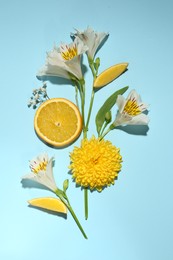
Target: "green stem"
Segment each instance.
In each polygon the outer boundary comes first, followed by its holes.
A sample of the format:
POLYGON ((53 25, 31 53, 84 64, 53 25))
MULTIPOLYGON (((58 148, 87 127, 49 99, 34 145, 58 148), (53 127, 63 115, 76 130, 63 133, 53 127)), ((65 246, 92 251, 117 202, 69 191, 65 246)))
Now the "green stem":
MULTIPOLYGON (((87 138, 87 133, 92 110, 94 99, 95 94, 93 86, 94 86, 94 82, 97 75, 97 72, 94 67, 94 61, 88 59, 89 65, 92 72, 93 78, 93 83, 91 96, 90 101, 88 113, 86 124, 83 129, 83 137, 86 138, 87 138)), ((87 221, 88 217, 88 188, 86 188, 88 187, 84 188, 84 202, 85 218, 87 221)))
POLYGON ((84 188, 84 198, 85 212, 85 218, 87 221, 88 217, 88 188, 84 188))
POLYGON ((84 231, 74 211, 65 192, 64 192, 60 190, 58 188, 56 192, 55 190, 55 193, 59 198, 65 205, 67 207, 76 223, 78 227, 86 240, 87 238, 87 236, 84 231))
POLYGON ((100 136, 100 140, 101 140, 109 133, 111 129, 109 128, 108 127, 107 131, 106 131, 100 136))
POLYGON ((102 140, 111 130, 115 129, 115 125, 111 124, 107 130, 100 136, 100 140, 102 140))
POLYGON ((84 231, 75 213, 70 205, 67 205, 68 208, 72 216, 76 223, 83 235, 86 240, 87 238, 87 236, 84 231))
POLYGON ((78 95, 78 88, 76 84, 75 85, 75 96, 76 104, 79 108, 78 95))
POLYGON ((85 113, 84 109, 85 105, 85 82, 83 78, 80 82, 79 80, 79 86, 81 101, 81 112, 83 120, 83 132, 85 132, 85 113))
POLYGON ((92 90, 90 102, 88 114, 87 120, 85 128, 86 128, 86 131, 88 131, 88 127, 90 119, 92 109, 94 100, 95 93, 93 88, 92 90))
POLYGON ((88 60, 89 64, 93 77, 93 83, 91 96, 90 101, 89 107, 87 120, 86 123, 85 130, 87 133, 90 119, 93 106, 95 93, 94 89, 93 85, 94 87, 94 82, 97 76, 97 71, 95 69, 94 65, 94 61, 89 59, 88 57, 88 60))
MULTIPOLYGON (((85 121, 85 113, 84 109, 85 105, 85 82, 82 78, 82 80, 78 81, 79 86, 79 90, 81 99, 81 112, 83 120, 83 137, 84 139, 88 137, 87 136, 88 126, 86 128, 85 121)), ((88 217, 88 199, 87 192, 88 191, 84 192, 84 199, 85 215, 85 219, 89 218, 88 217)), ((88 122, 88 120, 86 121, 88 122)), ((88 125, 88 123, 86 124, 88 125)))
POLYGON ((104 131, 108 124, 107 122, 104 122, 104 124, 100 132, 99 136, 103 136, 101 135, 105 132, 104 131))

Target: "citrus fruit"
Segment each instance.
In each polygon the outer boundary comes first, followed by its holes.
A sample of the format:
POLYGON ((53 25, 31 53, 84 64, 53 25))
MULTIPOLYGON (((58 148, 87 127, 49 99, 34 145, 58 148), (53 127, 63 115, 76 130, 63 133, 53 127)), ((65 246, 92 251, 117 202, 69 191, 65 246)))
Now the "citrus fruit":
POLYGON ((119 63, 121 64, 117 64, 112 66, 105 70, 101 73, 99 74, 95 80, 94 84, 94 88, 98 88, 102 87, 106 85, 118 77, 127 69, 128 63, 119 63))
POLYGON ((35 198, 28 201, 29 205, 37 207, 44 209, 53 211, 66 214, 67 213, 67 209, 63 202, 60 200, 56 198, 50 197, 44 197, 40 198, 35 198))
POLYGON ((70 144, 78 138, 82 130, 82 118, 79 110, 75 104, 68 100, 64 98, 52 98, 42 103, 36 112, 34 120, 34 127, 37 134, 43 141, 55 147, 64 147, 70 144))

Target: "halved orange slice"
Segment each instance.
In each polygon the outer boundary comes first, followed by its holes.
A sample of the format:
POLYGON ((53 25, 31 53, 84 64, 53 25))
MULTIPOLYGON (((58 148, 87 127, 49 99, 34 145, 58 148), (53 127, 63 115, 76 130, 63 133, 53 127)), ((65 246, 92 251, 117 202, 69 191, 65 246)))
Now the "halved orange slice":
POLYGON ((40 208, 53 211, 61 213, 67 214, 67 209, 64 203, 60 200, 56 198, 50 197, 43 197, 41 198, 35 198, 28 201, 29 205, 40 208))
POLYGON ((101 73, 99 74, 95 80, 94 84, 94 88, 99 88, 104 86, 108 84, 114 80, 122 74, 127 68, 128 67, 128 63, 119 63, 121 64, 117 64, 112 66, 105 70, 101 73))
POLYGON ((68 100, 64 98, 52 98, 42 103, 36 112, 34 120, 34 127, 37 134, 44 142, 55 147, 64 147, 70 144, 78 138, 82 130, 82 118, 80 112, 78 108, 75 104, 68 100))

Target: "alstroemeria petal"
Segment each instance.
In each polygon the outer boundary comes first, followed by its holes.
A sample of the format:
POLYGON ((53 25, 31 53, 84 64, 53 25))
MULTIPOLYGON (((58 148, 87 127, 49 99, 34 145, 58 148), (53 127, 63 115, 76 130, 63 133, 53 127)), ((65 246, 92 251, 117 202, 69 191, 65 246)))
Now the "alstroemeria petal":
POLYGON ((138 103, 141 102, 141 98, 139 94, 134 90, 131 90, 127 98, 127 100, 132 99, 134 98, 138 103))
POLYGON ((56 191, 57 189, 53 174, 53 157, 49 160, 48 156, 46 154, 38 156, 30 161, 30 163, 31 173, 26 175, 21 178, 24 179, 29 179, 36 182, 41 184, 53 191, 56 191))
POLYGON ((143 103, 141 97, 135 90, 131 90, 127 98, 127 100, 136 100, 136 101, 140 107, 141 111, 145 111, 149 106, 148 104, 143 103))
POLYGON ((115 127, 121 125, 146 125, 149 123, 149 119, 147 115, 143 113, 148 107, 149 106, 144 103, 143 103, 140 97, 136 91, 134 90, 132 90, 129 94, 126 100, 122 95, 119 95, 116 102, 119 109, 114 122, 113 123, 113 124, 115 127))
POLYGON ((116 102, 116 103, 118 107, 120 112, 122 112, 124 108, 126 101, 126 100, 122 95, 118 95, 116 102))
POLYGON ((130 121, 132 121, 132 117, 127 114, 120 113, 119 110, 116 117, 116 118, 113 124, 115 127, 118 126, 122 125, 123 126, 129 124, 130 121))
POLYGON ((53 76, 65 78, 70 79, 69 72, 68 74, 67 70, 64 69, 55 65, 51 65, 49 62, 48 64, 43 67, 43 68, 38 71, 37 75, 38 77, 47 76, 53 76))
POLYGON ((52 157, 49 161, 49 162, 46 169, 46 174, 49 179, 55 183, 54 177, 53 174, 53 165, 54 157, 52 157))
POLYGON ((88 27, 86 30, 82 31, 76 30, 76 33, 75 33, 71 35, 75 37, 75 39, 79 38, 80 40, 84 42, 84 44, 88 46, 87 54, 90 59, 94 59, 94 57, 100 45, 105 38, 106 37, 108 36, 108 33, 101 32, 97 32, 92 29, 93 28, 88 27))
POLYGON ((75 41, 70 44, 61 44, 60 47, 54 47, 52 51, 48 52, 47 55, 45 66, 37 73, 37 76, 54 76, 61 77, 69 79, 71 78, 70 74, 77 78, 79 80, 83 78, 81 66, 81 55, 85 52, 87 51, 88 47, 79 39, 75 39, 75 41))
POLYGON ((128 121, 128 124, 131 125, 148 125, 149 121, 149 119, 147 115, 142 113, 132 118, 132 120, 128 121))

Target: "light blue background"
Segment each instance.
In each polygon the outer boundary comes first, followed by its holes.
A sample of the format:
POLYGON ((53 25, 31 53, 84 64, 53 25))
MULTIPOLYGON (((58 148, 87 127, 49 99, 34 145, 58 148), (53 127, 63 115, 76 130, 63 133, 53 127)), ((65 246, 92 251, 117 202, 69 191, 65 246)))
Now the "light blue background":
MULTIPOLYGON (((172 50, 173 42, 173 5, 171 0, 149 0, 99 1, 90 0, 84 1, 75 0, 58 1, 54 0, 44 1, 0 0, 0 74, 1 98, 0 107, 1 115, 0 142, 1 146, 0 197, 0 258, 4 260, 44 260, 51 259, 74 260, 78 259, 121 260, 173 260, 172 240, 173 236, 173 174, 172 169, 173 125, 172 121, 173 71, 173 54, 172 50), (34 110, 28 109, 27 102, 31 95, 32 89, 40 87, 40 83, 35 76, 38 69, 44 64, 46 52, 52 49, 54 43, 71 42, 69 35, 73 28, 85 29, 88 25, 99 31, 105 31, 110 33, 108 40, 98 54, 101 59, 100 71, 114 64, 121 62, 129 62, 129 70, 114 82, 96 94, 94 108, 95 113, 105 99, 117 89, 129 85, 131 89, 136 89, 141 95, 144 101, 150 104, 150 122, 147 136, 129 134, 119 130, 110 133, 108 137, 116 146, 120 147, 123 158, 123 168, 115 185, 105 190, 101 194, 94 192, 89 194, 89 219, 85 222, 83 211, 83 193, 77 189, 68 174, 69 154, 73 147, 62 150, 52 149, 43 144, 36 136, 33 127, 34 110), (35 197, 50 196, 51 192, 41 189, 22 187, 20 178, 29 171, 28 160, 45 150, 50 156, 54 155, 56 159, 56 164, 54 172, 57 183, 60 187, 65 178, 70 178, 70 186, 68 192, 72 204, 88 236, 88 240, 84 239, 70 215, 65 219, 28 207, 27 200, 35 197)), ((48 82, 49 95, 53 97, 57 96, 65 97, 74 100, 74 89, 69 85, 58 86, 48 82)), ((93 116, 89 136, 96 133, 93 116)), ((87 76, 88 88, 92 79, 88 72, 87 76)))

